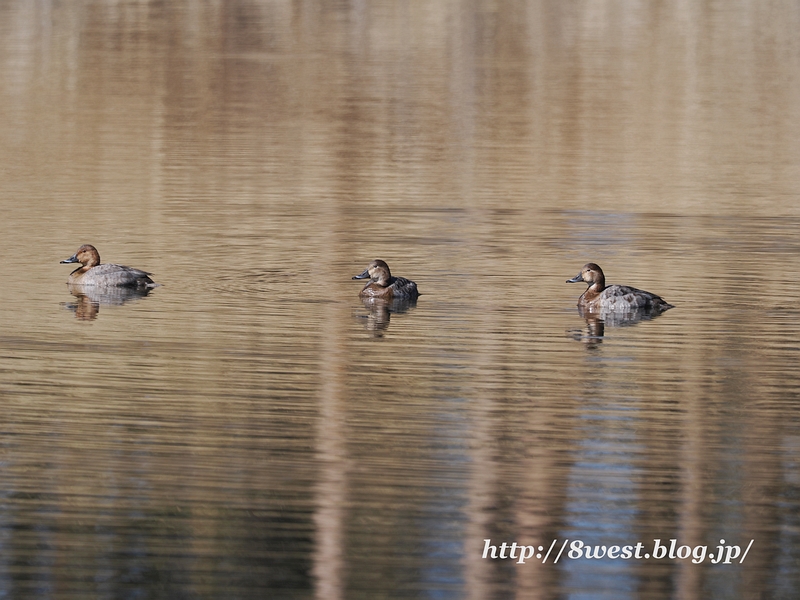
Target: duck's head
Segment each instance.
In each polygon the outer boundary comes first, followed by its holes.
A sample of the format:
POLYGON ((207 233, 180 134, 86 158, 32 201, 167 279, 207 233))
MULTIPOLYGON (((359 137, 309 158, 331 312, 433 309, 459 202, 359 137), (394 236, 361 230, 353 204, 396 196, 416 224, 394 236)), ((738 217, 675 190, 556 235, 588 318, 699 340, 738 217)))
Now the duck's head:
POLYGON ((67 259, 60 261, 60 264, 79 263, 85 267, 92 267, 100 264, 100 257, 99 253, 95 247, 89 244, 83 244, 74 255, 67 259))
POLYGON ((387 263, 380 259, 376 259, 370 263, 370 264, 361 274, 353 276, 352 279, 368 279, 381 285, 388 285, 388 283, 391 278, 391 274, 387 263))
POLYGON ((582 268, 580 272, 574 277, 566 281, 568 283, 573 283, 584 282, 591 286, 598 284, 603 287, 605 279, 603 271, 596 263, 587 263, 582 268))

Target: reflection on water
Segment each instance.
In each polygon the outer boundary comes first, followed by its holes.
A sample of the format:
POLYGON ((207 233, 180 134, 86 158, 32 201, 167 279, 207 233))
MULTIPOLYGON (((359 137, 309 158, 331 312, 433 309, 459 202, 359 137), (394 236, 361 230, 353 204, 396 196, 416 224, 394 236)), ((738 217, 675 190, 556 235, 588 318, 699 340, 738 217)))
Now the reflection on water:
POLYGON ((622 327, 635 325, 643 321, 648 321, 656 318, 663 314, 663 311, 658 308, 636 308, 625 311, 601 310, 594 312, 585 311, 579 307, 578 311, 581 317, 585 319, 590 329, 594 328, 598 323, 607 325, 611 327, 622 327))
POLYGON ((417 303, 417 299, 399 298, 388 300, 376 297, 365 297, 360 299, 364 307, 369 312, 365 315, 358 315, 358 318, 366 319, 365 327, 377 337, 381 337, 384 331, 388 329, 392 314, 401 314, 406 312, 415 307, 417 303))
POLYGON ((407 4, 388 2, 323 4, 244 0, 222 3, 158 2, 4 3, 0 6, 0 233, 5 244, 7 316, 0 331, 1 481, 0 596, 19 597, 319 598, 709 598, 790 597, 800 586, 798 376, 800 316, 789 279, 800 267, 800 58, 797 7, 779 3, 516 2, 407 4), (678 547, 753 544, 744 564, 693 564, 690 560, 532 559, 524 563, 482 557, 486 541, 547 547, 577 540, 593 547, 675 540, 678 547), (77 238, 115 248, 115 260, 152 269, 164 285, 146 297, 121 290, 74 292, 67 312, 59 260, 77 238), (580 315, 564 275, 591 260, 677 305, 661 318, 580 315), (379 256, 411 273, 425 294, 416 305, 361 303, 350 277, 363 256, 379 256))
POLYGON ((644 321, 649 321, 662 315, 663 311, 656 309, 640 308, 622 312, 610 310, 601 310, 596 312, 584 311, 580 306, 577 311, 585 321, 587 326, 585 331, 575 331, 573 335, 574 339, 585 342, 590 348, 603 341, 606 326, 613 327, 629 327, 644 321))
POLYGON ((69 292, 77 299, 72 303, 63 303, 65 307, 74 312, 77 319, 87 321, 96 319, 101 305, 112 306, 121 306, 129 302, 148 296, 152 289, 147 287, 142 288, 122 287, 102 287, 67 284, 69 292))

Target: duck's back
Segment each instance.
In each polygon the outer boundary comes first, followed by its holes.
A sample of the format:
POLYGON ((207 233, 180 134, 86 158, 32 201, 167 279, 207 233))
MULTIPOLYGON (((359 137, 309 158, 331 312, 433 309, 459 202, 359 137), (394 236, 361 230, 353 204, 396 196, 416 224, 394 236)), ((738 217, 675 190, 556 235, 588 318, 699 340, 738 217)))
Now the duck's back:
POLYGON ((641 309, 662 311, 673 307, 660 297, 654 294, 628 286, 620 285, 612 285, 605 288, 594 300, 590 302, 589 308, 597 307, 606 310, 620 311, 641 309))
POLYGON ((408 279, 401 277, 393 277, 393 281, 389 287, 391 287, 393 291, 393 297, 398 298, 417 298, 419 294, 416 283, 408 279))
POLYGON ((75 285, 86 285, 108 287, 152 287, 157 285, 150 277, 149 273, 130 267, 108 263, 104 263, 93 267, 83 272, 79 269, 72 273, 69 278, 69 283, 75 285))

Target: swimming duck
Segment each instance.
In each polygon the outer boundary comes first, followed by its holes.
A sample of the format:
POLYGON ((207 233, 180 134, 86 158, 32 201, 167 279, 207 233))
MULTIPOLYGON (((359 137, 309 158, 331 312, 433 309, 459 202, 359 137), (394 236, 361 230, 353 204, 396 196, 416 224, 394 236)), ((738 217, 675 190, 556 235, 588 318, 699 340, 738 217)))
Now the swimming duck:
POLYGON ((60 264, 78 263, 82 265, 69 275, 68 284, 75 285, 107 287, 142 287, 149 288, 158 286, 150 277, 151 274, 134 268, 113 264, 100 264, 100 254, 94 246, 86 244, 80 247, 74 255, 67 259, 60 261, 60 264))
POLYGON ((375 297, 389 300, 394 299, 416 299, 419 295, 416 283, 405 278, 392 276, 387 263, 382 260, 375 260, 360 274, 352 277, 352 279, 371 279, 358 295, 363 298, 375 297))
POLYGON ((568 283, 586 282, 589 286, 579 299, 578 308, 590 312, 611 312, 644 311, 660 313, 674 307, 657 295, 628 286, 618 285, 606 286, 604 273, 596 263, 587 263, 575 277, 566 281, 568 283))

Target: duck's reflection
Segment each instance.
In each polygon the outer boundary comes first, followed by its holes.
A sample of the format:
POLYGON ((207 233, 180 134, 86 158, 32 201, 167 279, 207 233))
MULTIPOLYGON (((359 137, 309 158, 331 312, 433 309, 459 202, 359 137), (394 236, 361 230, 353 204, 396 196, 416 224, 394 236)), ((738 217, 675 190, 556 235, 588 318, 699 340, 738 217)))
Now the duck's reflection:
POLYGON ((643 321, 648 321, 656 318, 665 312, 658 309, 637 308, 624 311, 601 310, 589 311, 579 307, 578 311, 580 315, 586 322, 587 326, 586 330, 576 330, 569 332, 573 338, 586 344, 588 348, 594 348, 603 342, 606 326, 614 328, 633 326, 643 321))
POLYGON ((146 296, 151 292, 153 288, 119 287, 102 287, 67 284, 70 293, 75 297, 75 301, 63 303, 66 308, 73 311, 77 319, 88 321, 96 319, 101 305, 119 306, 146 296))
POLYGON ((381 337, 384 331, 388 328, 390 320, 392 314, 398 313, 403 313, 416 306, 417 298, 398 298, 391 300, 387 300, 377 297, 361 297, 362 305, 367 309, 368 314, 358 316, 366 320, 365 328, 373 333, 374 337, 381 337))

